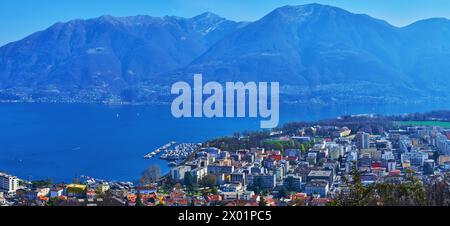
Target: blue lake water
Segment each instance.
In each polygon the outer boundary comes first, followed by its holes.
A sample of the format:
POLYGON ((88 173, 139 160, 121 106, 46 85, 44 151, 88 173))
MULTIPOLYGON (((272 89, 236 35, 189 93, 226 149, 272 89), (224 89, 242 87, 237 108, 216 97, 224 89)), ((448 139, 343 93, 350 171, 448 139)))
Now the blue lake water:
MULTIPOLYGON (((172 140, 180 142, 201 142, 211 138, 233 134, 233 132, 248 130, 259 130, 259 119, 252 118, 234 119, 211 119, 203 118, 177 119, 173 118, 170 112, 170 106, 161 105, 141 106, 118 106, 63 104, 0 104, 0 171, 11 173, 25 179, 42 179, 51 178, 57 182, 69 182, 77 176, 84 175, 113 180, 132 181, 137 180, 144 169, 153 164, 160 165, 163 173, 168 172, 167 162, 158 159, 146 160, 142 157, 154 149, 172 140)), ((282 106, 280 110, 281 124, 292 121, 310 121, 328 118, 332 118, 345 114, 375 113, 392 114, 419 112, 442 109, 450 109, 450 103, 427 105, 351 105, 327 107, 282 106)))

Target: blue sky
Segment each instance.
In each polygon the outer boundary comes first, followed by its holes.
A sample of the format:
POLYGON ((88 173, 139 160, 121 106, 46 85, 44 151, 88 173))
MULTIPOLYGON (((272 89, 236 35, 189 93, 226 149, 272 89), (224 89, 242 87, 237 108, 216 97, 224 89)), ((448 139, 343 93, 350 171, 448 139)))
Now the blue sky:
POLYGON ((285 5, 299 5, 313 2, 337 6, 356 13, 364 13, 387 21, 396 26, 404 26, 420 19, 435 17, 445 17, 450 18, 450 1, 445 0, 319 0, 202 0, 0 0, 0 46, 12 41, 20 39, 36 31, 44 29, 57 22, 62 22, 74 19, 81 19, 97 17, 102 15, 127 16, 142 14, 156 16, 173 15, 177 16, 190 17, 209 11, 230 19, 252 21, 256 20, 278 7, 285 5))

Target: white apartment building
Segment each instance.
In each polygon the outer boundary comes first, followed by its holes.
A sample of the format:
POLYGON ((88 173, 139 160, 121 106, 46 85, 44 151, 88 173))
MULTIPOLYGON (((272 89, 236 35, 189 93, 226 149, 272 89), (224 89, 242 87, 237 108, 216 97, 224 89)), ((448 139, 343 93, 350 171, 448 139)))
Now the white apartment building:
POLYGON ((450 154, 450 140, 448 140, 447 136, 444 135, 440 133, 436 135, 436 146, 437 146, 440 153, 443 154, 447 155, 450 154))
POLYGON ((15 193, 19 186, 19 180, 17 177, 10 175, 2 173, 0 173, 0 191, 2 191, 6 193, 11 194, 15 193))

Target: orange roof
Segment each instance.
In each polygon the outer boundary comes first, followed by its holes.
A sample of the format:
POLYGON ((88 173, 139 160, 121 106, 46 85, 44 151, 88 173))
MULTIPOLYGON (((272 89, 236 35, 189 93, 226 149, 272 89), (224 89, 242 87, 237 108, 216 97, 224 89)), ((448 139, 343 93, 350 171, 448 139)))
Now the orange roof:
POLYGON ((49 198, 44 196, 39 196, 38 199, 42 201, 49 201, 49 198))
POLYGON ((223 198, 219 195, 208 195, 207 197, 209 201, 221 201, 222 199, 223 198))
POLYGON ((127 195, 127 200, 131 202, 135 202, 137 198, 138 197, 134 194, 131 194, 127 195))
POLYGON ((307 197, 307 194, 305 193, 297 193, 291 196, 298 198, 302 198, 307 197))
POLYGON ((181 205, 187 205, 187 200, 183 199, 185 200, 180 200, 178 203, 181 205))

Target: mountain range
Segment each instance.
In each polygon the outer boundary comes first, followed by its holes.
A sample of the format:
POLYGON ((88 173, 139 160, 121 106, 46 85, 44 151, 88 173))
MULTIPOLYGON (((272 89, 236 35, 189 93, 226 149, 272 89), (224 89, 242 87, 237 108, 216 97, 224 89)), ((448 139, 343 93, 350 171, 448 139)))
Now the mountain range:
POLYGON ((176 81, 191 81, 194 73, 202 73, 205 81, 280 81, 282 101, 302 103, 369 103, 441 101, 450 97, 450 78, 450 20, 443 18, 435 18, 419 21, 404 27, 398 27, 364 14, 355 14, 336 7, 317 4, 296 6, 285 6, 274 10, 259 20, 252 22, 234 22, 208 12, 192 18, 139 16, 127 17, 104 16, 87 20, 76 20, 56 24, 43 31, 35 33, 19 41, 8 44, 0 48, 0 100, 7 101, 81 102, 161 102, 170 101, 170 84, 176 81))

